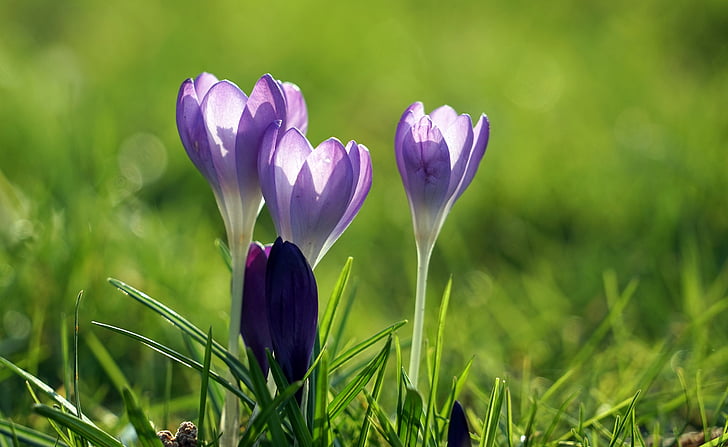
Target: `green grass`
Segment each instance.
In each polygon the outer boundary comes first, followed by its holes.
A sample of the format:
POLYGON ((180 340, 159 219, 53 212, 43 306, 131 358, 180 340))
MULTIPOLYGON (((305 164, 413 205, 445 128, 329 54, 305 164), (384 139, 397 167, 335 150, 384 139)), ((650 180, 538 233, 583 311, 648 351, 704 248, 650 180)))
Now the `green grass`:
MULTIPOLYGON (((453 282, 441 353, 439 399, 445 401, 454 377, 473 359, 462 394, 475 433, 481 433, 496 376, 508 384, 514 436, 534 432, 539 442, 573 439, 592 444, 612 442, 617 412, 646 432, 670 436, 689 427, 724 426, 727 411, 728 332, 724 329, 728 296, 728 129, 723 111, 728 100, 728 5, 718 0, 663 2, 434 2, 219 2, 203 8, 191 1, 60 2, 6 0, 0 8, 0 354, 65 395, 73 389, 72 360, 74 299, 84 289, 79 315, 78 366, 81 406, 93 422, 117 435, 127 422, 120 384, 124 379, 151 420, 170 423, 199 417, 200 375, 129 339, 90 323, 94 320, 142 334, 178 352, 192 352, 173 327, 105 282, 115 277, 149 294, 216 336, 227 333, 228 271, 213 242, 225 234, 210 190, 185 155, 175 129, 174 102, 180 81, 204 70, 232 79, 246 91, 265 72, 300 85, 309 105, 311 140, 316 143, 330 136, 356 140, 371 148, 375 182, 361 213, 316 270, 322 297, 328 297, 348 256, 354 257, 349 293, 356 293, 342 336, 332 327, 339 353, 400 320, 412 318, 416 265, 409 213, 394 162, 392 139, 398 116, 411 101, 423 100, 428 110, 445 103, 472 115, 487 112, 493 126, 490 145, 475 181, 454 208, 440 236, 431 263, 426 334, 435 345, 438 301, 451 275, 453 282), (637 391, 641 391, 633 412, 626 413, 637 391)), ((6 368, 0 368, 0 415, 48 431, 49 427, 31 412, 32 400, 23 383, 6 368)), ((265 210, 256 229, 256 239, 272 242, 275 232, 265 210)), ((378 408, 390 416, 398 395, 385 385, 378 408)), ((218 403, 211 395, 207 405, 211 415, 218 403)), ((204 344, 194 360, 204 365, 204 344)), ((385 382, 395 381, 396 372, 387 370, 385 382)))

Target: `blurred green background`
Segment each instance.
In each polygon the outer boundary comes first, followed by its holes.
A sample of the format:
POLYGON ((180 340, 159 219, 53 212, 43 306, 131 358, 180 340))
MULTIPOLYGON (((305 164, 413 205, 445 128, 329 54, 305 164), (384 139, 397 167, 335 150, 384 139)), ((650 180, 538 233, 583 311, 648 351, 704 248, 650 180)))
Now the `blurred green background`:
MULTIPOLYGON (((180 82, 205 70, 235 82, 246 92, 264 72, 300 85, 309 106, 309 138, 315 144, 330 136, 364 143, 372 153, 375 183, 359 215, 316 270, 323 301, 347 256, 353 256, 357 295, 347 339, 359 339, 395 321, 412 317, 415 257, 409 212, 394 161, 392 139, 400 114, 412 101, 424 101, 427 111, 445 103, 470 115, 488 114, 492 127, 489 148, 474 182, 453 209, 435 248, 429 285, 430 335, 439 297, 451 273, 455 283, 447 332, 447 374, 453 375, 474 354, 473 382, 489 385, 495 375, 519 376, 523 370, 547 383, 562 375, 568 361, 607 313, 610 287, 617 291, 638 280, 635 297, 622 315, 625 331, 620 348, 603 362, 625 358, 638 362, 651 345, 690 326, 691 349, 720 355, 712 363, 719 372, 728 362, 725 311, 698 328, 689 324, 726 296, 728 247, 728 2, 720 0, 687 1, 501 2, 453 0, 339 2, 321 0, 272 2, 125 0, 0 0, 0 353, 58 386, 62 381, 60 338, 71 334, 74 297, 83 289, 80 335, 91 332, 102 340, 130 380, 151 403, 159 402, 168 361, 144 348, 90 325, 92 319, 123 326, 171 344, 180 343, 173 328, 105 283, 109 275, 141 288, 225 340, 228 303, 228 274, 213 242, 225 234, 210 189, 185 155, 175 128, 175 99, 180 82)), ((100 401, 118 399, 91 353, 81 342, 82 388, 100 401)), ((11 414, 30 401, 19 381, 0 370, 1 411, 11 414)), ((267 211, 262 211, 255 238, 269 243, 275 236, 267 211)), ((196 388, 195 376, 175 372, 175 384, 185 393, 196 388)), ((596 388, 609 395, 611 385, 596 377, 596 388)))

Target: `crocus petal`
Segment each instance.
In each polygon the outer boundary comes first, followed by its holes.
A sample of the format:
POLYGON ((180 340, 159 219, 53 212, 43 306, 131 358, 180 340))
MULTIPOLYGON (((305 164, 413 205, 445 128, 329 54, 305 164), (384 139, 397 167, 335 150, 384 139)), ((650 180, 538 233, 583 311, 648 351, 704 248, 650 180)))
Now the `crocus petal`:
POLYGON ((451 107, 447 105, 444 105, 433 110, 429 115, 434 124, 442 130, 446 129, 451 126, 458 117, 457 112, 451 107))
MULTIPOLYGON (((398 124, 395 134, 395 148, 401 148, 406 135, 411 131, 412 126, 424 116, 424 105, 420 102, 415 102, 406 109, 402 115, 398 124)), ((402 166, 403 164, 402 155, 403 157, 403 151, 395 149, 395 153, 398 166, 402 166)))
POLYGON ((285 95, 287 108, 286 119, 286 129, 293 127, 298 128, 304 136, 307 132, 308 122, 307 106, 300 88, 295 84, 288 82, 282 82, 281 86, 285 95))
POLYGON ((453 405, 450 417, 447 440, 448 439, 447 447, 469 447, 471 444, 468 423, 462 407, 458 401, 455 401, 453 405))
POLYGON ((194 81, 197 96, 201 101, 207 93, 211 87, 219 81, 217 77, 209 73, 203 72, 196 77, 194 81))
POLYGON ((362 206, 364 201, 370 190, 372 182, 372 169, 370 153, 366 146, 358 144, 354 141, 350 141, 346 147, 347 152, 352 165, 353 177, 353 185, 352 196, 348 206, 339 223, 332 233, 324 247, 324 252, 328 250, 333 243, 343 232, 349 225, 362 206))
POLYGON ((210 183, 214 189, 219 189, 218 179, 215 173, 210 154, 207 132, 200 108, 201 97, 197 93, 198 88, 191 78, 182 83, 178 95, 176 113, 176 118, 178 130, 183 146, 192 162, 210 183))
POLYGON ((471 154, 471 150, 473 145, 473 135, 472 122, 469 115, 463 114, 451 120, 448 127, 439 127, 447 144, 450 153, 451 171, 450 182, 447 194, 449 197, 453 197, 457 188, 460 184, 471 154))
POLYGON ((201 104, 201 111, 207 130, 212 160, 224 194, 233 190, 238 190, 237 171, 234 155, 239 121, 247 100, 246 95, 235 85, 228 81, 221 81, 211 87, 201 104))
POLYGON ((292 200, 290 205, 291 227, 292 232, 291 239, 295 241, 312 264, 316 264, 322 255, 322 249, 327 239, 342 218, 350 202, 353 183, 353 173, 351 163, 345 148, 338 140, 331 138, 321 143, 307 158, 296 180, 291 195, 297 200, 292 200))
POLYGON ((427 220, 432 220, 445 201, 450 179, 450 158, 449 149, 439 129, 435 127, 429 117, 423 116, 405 137, 402 143, 403 160, 404 164, 400 169, 406 171, 408 176, 406 188, 414 211, 418 220, 422 217, 427 220))
POLYGON ((296 241, 292 237, 293 233, 291 225, 291 214, 292 191, 297 178, 307 158, 314 149, 297 128, 291 128, 280 138, 272 157, 272 163, 267 171, 263 174, 266 178, 261 178, 261 186, 267 188, 262 191, 269 205, 274 202, 276 206, 276 211, 271 211, 271 215, 277 215, 278 219, 274 221, 277 233, 287 240, 296 241))
POLYGON ((270 247, 265 247, 259 243, 253 242, 250 247, 247 255, 241 318, 241 334, 246 344, 252 351, 265 376, 268 371, 268 362, 265 348, 272 349, 272 345, 267 315, 266 285, 266 269, 270 247))
POLYGON ((277 81, 270 75, 266 74, 259 79, 255 85, 239 118, 239 124, 236 136, 236 160, 238 181, 241 191, 254 192, 260 196, 260 191, 257 166, 259 149, 263 135, 273 121, 284 119, 286 107, 283 93, 277 81))
POLYGON ((295 244, 282 240, 279 236, 273 245, 268 258, 266 277, 266 294, 268 302, 268 318, 274 355, 289 382, 297 381, 303 378, 309 366, 317 330, 318 308, 318 295, 316 282, 311 268, 303 254, 295 244))
POLYGON ((489 138, 489 122, 486 115, 482 114, 478 122, 473 130, 474 138, 473 148, 469 158, 462 182, 460 184, 456 193, 455 199, 459 198, 471 182, 486 151, 487 145, 489 138))

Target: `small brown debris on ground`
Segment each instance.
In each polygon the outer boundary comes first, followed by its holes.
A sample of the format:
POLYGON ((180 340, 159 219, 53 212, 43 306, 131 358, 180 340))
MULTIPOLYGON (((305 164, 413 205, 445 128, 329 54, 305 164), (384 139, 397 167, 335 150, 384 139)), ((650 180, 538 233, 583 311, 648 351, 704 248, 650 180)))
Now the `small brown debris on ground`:
POLYGON ((198 431, 196 426, 191 421, 186 421, 181 423, 175 435, 174 435, 168 430, 162 430, 156 433, 164 447, 197 447, 197 441, 198 431))

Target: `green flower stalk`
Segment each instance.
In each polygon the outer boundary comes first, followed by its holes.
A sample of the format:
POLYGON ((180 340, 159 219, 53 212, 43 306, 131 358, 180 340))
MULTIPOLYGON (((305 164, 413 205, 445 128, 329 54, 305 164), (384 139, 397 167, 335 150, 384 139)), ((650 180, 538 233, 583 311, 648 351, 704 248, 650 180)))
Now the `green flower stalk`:
POLYGON ((417 386, 420 365, 427 279, 430 259, 436 240, 444 222, 453 205, 471 182, 484 155, 489 137, 489 121, 483 113, 474 128, 469 114, 458 115, 455 110, 446 105, 438 108, 426 115, 422 103, 416 102, 406 109, 399 122, 395 136, 395 154, 398 167, 408 199, 413 221, 418 260, 415 311, 409 374, 412 385, 417 386))

